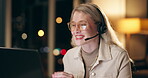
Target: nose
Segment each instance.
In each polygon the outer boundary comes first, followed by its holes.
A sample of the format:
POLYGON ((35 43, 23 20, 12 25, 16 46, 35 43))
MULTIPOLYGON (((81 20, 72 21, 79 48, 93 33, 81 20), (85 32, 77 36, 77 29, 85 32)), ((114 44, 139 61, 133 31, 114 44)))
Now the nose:
POLYGON ((75 33, 79 33, 81 31, 78 25, 77 24, 74 30, 75 33))

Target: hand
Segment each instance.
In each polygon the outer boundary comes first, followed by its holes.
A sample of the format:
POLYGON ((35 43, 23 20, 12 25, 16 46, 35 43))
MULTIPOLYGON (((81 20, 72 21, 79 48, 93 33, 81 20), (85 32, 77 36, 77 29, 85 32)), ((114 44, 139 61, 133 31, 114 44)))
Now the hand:
POLYGON ((75 77, 71 74, 64 72, 54 72, 54 74, 52 74, 52 78, 73 78, 75 77))

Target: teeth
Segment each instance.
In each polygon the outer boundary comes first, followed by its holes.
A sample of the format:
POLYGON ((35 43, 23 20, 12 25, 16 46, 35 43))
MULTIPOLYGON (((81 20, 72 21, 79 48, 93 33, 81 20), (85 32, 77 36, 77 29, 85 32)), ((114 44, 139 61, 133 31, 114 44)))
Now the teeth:
POLYGON ((83 38, 83 36, 76 36, 76 38, 83 38))

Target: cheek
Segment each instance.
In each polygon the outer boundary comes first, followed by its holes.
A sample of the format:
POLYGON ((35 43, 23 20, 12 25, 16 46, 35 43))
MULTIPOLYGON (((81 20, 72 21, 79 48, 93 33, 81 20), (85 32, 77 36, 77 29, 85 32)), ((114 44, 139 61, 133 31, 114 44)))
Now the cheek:
POLYGON ((71 32, 72 35, 74 35, 74 32, 71 32))
POLYGON ((91 29, 87 30, 87 32, 88 35, 93 35, 97 33, 98 31, 95 29, 91 29))
POLYGON ((90 27, 88 31, 88 32, 93 34, 94 33, 98 32, 98 31, 97 27, 90 27))

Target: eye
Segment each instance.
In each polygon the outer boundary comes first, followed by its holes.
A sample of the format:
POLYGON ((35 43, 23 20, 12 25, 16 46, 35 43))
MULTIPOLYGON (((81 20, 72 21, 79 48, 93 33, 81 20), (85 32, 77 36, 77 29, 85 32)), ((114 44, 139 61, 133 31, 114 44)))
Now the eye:
POLYGON ((71 23, 70 26, 72 27, 77 26, 73 23, 71 23))
POLYGON ((81 26, 84 31, 86 28, 86 26, 81 26))
POLYGON ((84 31, 86 29, 87 25, 85 24, 80 24, 81 27, 84 31))

